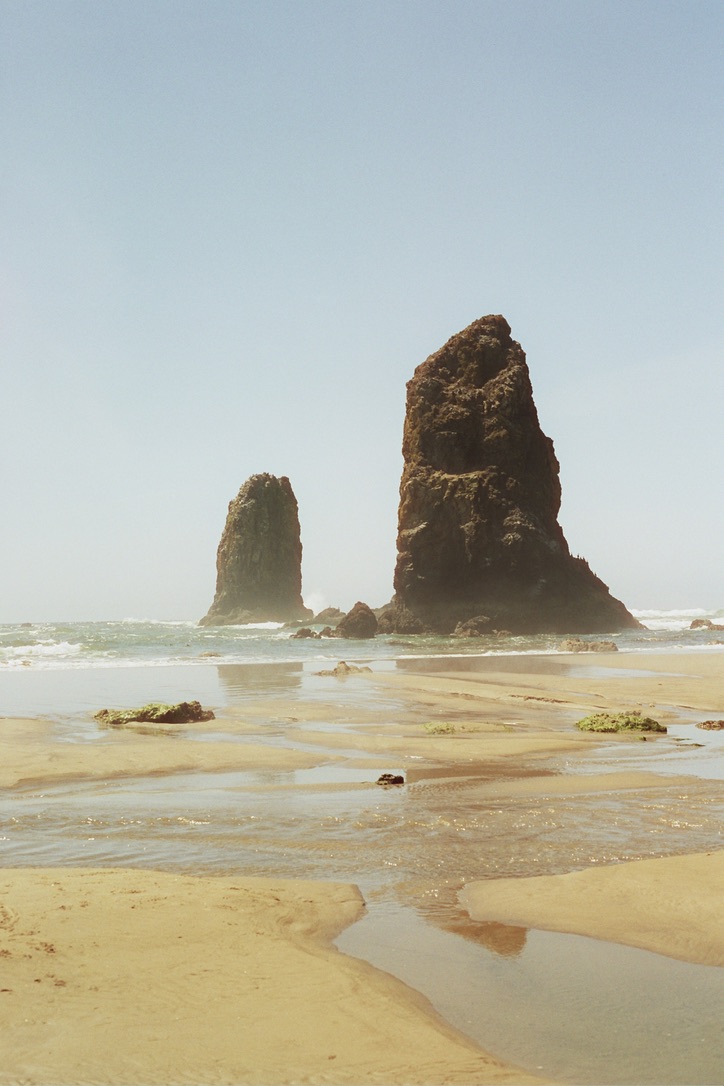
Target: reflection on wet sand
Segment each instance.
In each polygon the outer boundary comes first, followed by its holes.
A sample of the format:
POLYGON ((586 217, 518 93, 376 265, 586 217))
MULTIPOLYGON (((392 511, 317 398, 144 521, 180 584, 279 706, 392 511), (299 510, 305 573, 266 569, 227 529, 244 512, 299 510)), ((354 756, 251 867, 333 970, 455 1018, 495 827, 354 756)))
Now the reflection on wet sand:
POLYGON ((217 666, 218 675, 220 686, 229 704, 241 703, 250 697, 256 698, 295 694, 299 692, 302 682, 304 666, 302 662, 287 662, 275 664, 237 665, 226 664, 217 666))

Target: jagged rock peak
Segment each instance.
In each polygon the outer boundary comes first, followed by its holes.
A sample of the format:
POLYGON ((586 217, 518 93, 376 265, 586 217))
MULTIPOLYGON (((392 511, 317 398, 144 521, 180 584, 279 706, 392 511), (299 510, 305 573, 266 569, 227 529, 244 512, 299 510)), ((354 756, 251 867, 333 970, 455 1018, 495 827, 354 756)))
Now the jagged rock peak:
POLYGON ((263 473, 250 476, 229 505, 227 518, 217 553, 217 580, 214 600, 208 613, 201 621, 200 625, 229 625, 271 621, 283 622, 311 617, 312 612, 304 606, 301 594, 301 569, 302 549, 297 502, 288 478, 263 473))
POLYGON ((394 600, 380 621, 380 629, 413 632, 429 629, 446 634, 476 616, 486 616, 493 631, 574 633, 611 631, 639 625, 622 604, 612 596, 583 559, 572 557, 557 518, 561 499, 559 468, 552 442, 541 430, 534 401, 526 357, 504 317, 489 314, 456 335, 418 367, 408 385, 403 441, 404 468, 401 481, 394 600))

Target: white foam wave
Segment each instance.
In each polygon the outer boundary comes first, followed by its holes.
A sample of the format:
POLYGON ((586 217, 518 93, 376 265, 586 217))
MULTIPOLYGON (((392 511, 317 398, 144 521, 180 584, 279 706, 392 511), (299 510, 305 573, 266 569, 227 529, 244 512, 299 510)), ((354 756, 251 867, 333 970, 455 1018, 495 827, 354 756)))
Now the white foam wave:
POLYGON ((7 647, 0 655, 0 666, 15 668, 34 666, 68 666, 74 658, 78 658, 82 651, 82 646, 78 643, 50 641, 41 641, 27 644, 7 647))
POLYGON ((119 657, 109 652, 92 656, 77 654, 60 655, 54 654, 36 655, 20 652, 8 658, 0 659, 0 672, 25 670, 40 671, 91 671, 109 669, 161 669, 169 667, 217 667, 221 665, 254 664, 275 664, 295 661, 283 659, 271 654, 255 654, 252 660, 243 653, 231 653, 227 651, 216 660, 203 655, 195 656, 158 656, 151 658, 119 657))
POLYGON ((240 625, 234 628, 246 630, 271 630, 273 631, 282 629, 285 623, 275 622, 266 622, 264 623, 253 623, 240 625))
POLYGON ((190 627, 195 628, 199 623, 193 620, 168 620, 145 618, 128 617, 118 621, 122 625, 137 625, 160 626, 183 627, 190 627))
POLYGON ((649 609, 636 610, 632 608, 632 614, 649 629, 655 631, 678 631, 688 629, 694 619, 699 618, 711 617, 712 612, 702 608, 692 608, 663 610, 649 609))
POLYGON ((82 648, 80 644, 67 642, 43 641, 25 645, 11 647, 8 651, 9 656, 51 657, 55 656, 59 657, 79 654, 82 648))

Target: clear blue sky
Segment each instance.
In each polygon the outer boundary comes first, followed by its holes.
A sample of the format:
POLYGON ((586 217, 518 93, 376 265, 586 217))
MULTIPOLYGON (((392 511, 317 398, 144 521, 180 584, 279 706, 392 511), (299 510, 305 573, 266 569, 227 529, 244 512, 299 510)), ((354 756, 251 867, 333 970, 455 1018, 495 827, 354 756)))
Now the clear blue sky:
POLYGON ((392 595, 405 385, 416 366, 460 329, 484 313, 504 313, 527 354, 539 416, 561 462, 563 528, 570 545, 631 607, 723 606, 724 312, 722 293, 722 4, 719 0, 534 0, 354 0, 1 0, 0 5, 0 345, 2 372, 0 621, 141 617, 198 618, 214 597, 216 551, 229 501, 249 475, 262 471, 289 475, 301 508, 304 596, 348 608, 358 598, 378 606, 392 595))

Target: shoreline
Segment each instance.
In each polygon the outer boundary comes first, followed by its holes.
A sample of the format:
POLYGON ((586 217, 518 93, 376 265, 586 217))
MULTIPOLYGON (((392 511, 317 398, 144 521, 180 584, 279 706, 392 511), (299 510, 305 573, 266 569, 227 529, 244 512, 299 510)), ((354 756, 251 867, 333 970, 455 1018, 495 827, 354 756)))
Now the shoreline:
MULTIPOLYGON (((186 873, 91 863, 82 866, 5 867, 0 873, 0 948, 4 1010, 12 1015, 0 1041, 0 1082, 169 1082, 280 1083, 295 1082, 484 1083, 541 1081, 493 1057, 442 1020, 423 998, 391 976, 331 948, 331 937, 362 914, 360 890, 343 879, 259 879, 243 873, 186 873), (150 973, 140 960, 135 973, 123 965, 131 929, 145 946, 150 932, 163 933, 150 973), (265 1041, 234 1051, 229 1038, 248 1015, 265 1041), (185 1037, 194 1031, 188 1007, 211 1008, 196 1049, 185 1037), (133 1034, 135 1052, 114 1052, 125 1029, 133 1034), (242 973, 251 944, 259 958, 242 973), (175 904, 188 920, 174 929, 175 904), (293 983, 283 980, 296 961, 293 983)), ((659 771, 661 742, 579 733, 572 723, 592 710, 642 708, 666 723, 694 722, 724 712, 724 654, 615 654, 606 655, 488 658, 481 668, 451 660, 339 678, 313 678, 306 698, 295 691, 251 689, 244 701, 218 709, 216 721, 178 728, 179 735, 114 732, 68 743, 53 719, 0 718, 5 750, 0 775, 8 810, 41 788, 50 803, 59 789, 91 788, 89 803, 111 790, 137 796, 137 781, 226 780, 239 780, 249 803, 258 795, 272 813, 294 796, 297 803, 320 802, 325 810, 395 811, 406 794, 420 802, 517 811, 521 804, 594 802, 681 804, 682 790, 705 789, 703 803, 720 795, 721 784, 659 771), (406 793, 384 794, 374 780, 392 765, 403 767, 406 793), (638 768, 601 762, 601 750, 646 758, 638 768)), ((715 902, 721 899, 724 851, 695 847, 687 854, 684 834, 669 857, 660 838, 652 855, 625 862, 555 860, 551 873, 532 878, 463 877, 460 901, 472 919, 588 935, 652 949, 686 960, 723 963, 715 902), (642 924, 634 903, 653 896, 659 903, 642 924)), ((429 883, 418 880, 405 891, 412 907, 429 883)), ((443 897, 454 901, 458 887, 447 878, 443 897)), ((323 842, 304 838, 312 854, 323 842)))

